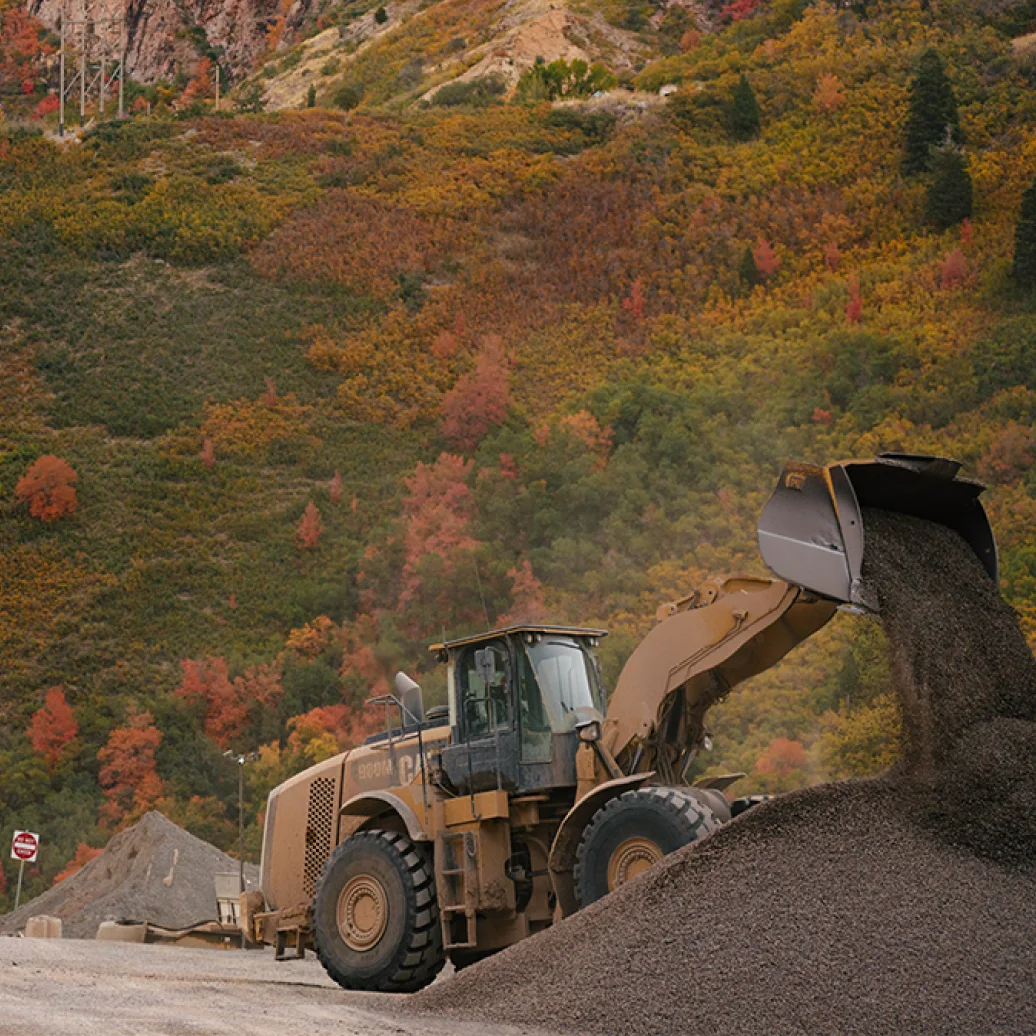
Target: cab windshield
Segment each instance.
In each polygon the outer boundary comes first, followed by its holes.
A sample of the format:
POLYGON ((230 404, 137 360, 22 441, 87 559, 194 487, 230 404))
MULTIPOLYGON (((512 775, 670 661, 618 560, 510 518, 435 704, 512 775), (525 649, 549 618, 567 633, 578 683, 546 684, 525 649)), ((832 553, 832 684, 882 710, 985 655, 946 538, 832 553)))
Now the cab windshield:
POLYGON ((551 728, 557 732, 572 730, 575 709, 590 708, 603 712, 603 702, 594 662, 588 652, 574 638, 551 635, 544 635, 534 642, 525 644, 525 650, 531 662, 549 714, 551 728))

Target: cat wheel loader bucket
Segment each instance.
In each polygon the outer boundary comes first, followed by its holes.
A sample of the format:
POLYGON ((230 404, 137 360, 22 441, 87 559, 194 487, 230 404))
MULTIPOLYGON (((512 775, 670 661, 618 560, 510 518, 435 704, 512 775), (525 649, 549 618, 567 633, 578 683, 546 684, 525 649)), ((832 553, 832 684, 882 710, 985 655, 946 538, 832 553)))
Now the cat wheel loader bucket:
POLYGON ((946 458, 886 452, 873 459, 818 466, 789 461, 759 519, 758 536, 761 558, 779 577, 823 596, 868 611, 876 610, 861 580, 865 535, 863 510, 877 508, 909 515, 944 525, 958 532, 972 548, 995 583, 999 575, 995 539, 979 497, 985 488, 984 484, 957 476, 961 464, 946 458))

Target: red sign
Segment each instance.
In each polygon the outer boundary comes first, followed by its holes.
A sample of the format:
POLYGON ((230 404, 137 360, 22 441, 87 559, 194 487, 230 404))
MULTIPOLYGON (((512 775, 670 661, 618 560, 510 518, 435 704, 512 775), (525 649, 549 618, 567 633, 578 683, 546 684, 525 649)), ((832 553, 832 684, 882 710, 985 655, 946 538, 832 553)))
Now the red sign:
POLYGON ((39 846, 39 835, 28 831, 15 831, 13 838, 11 854, 13 859, 23 862, 35 862, 39 846))

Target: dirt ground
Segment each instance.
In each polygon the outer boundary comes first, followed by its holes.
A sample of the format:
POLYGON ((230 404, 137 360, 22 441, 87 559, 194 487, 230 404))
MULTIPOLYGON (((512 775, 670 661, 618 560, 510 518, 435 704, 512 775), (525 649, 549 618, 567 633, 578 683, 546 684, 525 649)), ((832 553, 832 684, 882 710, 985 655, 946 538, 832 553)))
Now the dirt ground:
POLYGON ((109 944, 86 940, 55 940, 0 938, 0 1034, 26 1036, 142 1036, 311 1036, 313 1032, 328 1031, 345 1036, 550 1036, 527 1027, 472 1025, 426 1017, 400 1020, 384 1014, 398 1005, 398 997, 348 993, 330 981, 314 956, 301 961, 274 962, 272 951, 222 951, 146 945, 109 944))

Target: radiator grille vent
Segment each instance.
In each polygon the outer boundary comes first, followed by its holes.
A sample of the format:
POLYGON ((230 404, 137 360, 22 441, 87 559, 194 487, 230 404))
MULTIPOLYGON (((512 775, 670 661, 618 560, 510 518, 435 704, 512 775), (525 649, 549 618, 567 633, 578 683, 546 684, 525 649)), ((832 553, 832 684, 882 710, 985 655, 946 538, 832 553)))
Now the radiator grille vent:
POLYGON ((316 778, 310 785, 309 795, 304 866, 304 891, 307 897, 311 897, 332 849, 335 780, 328 778, 316 778))

